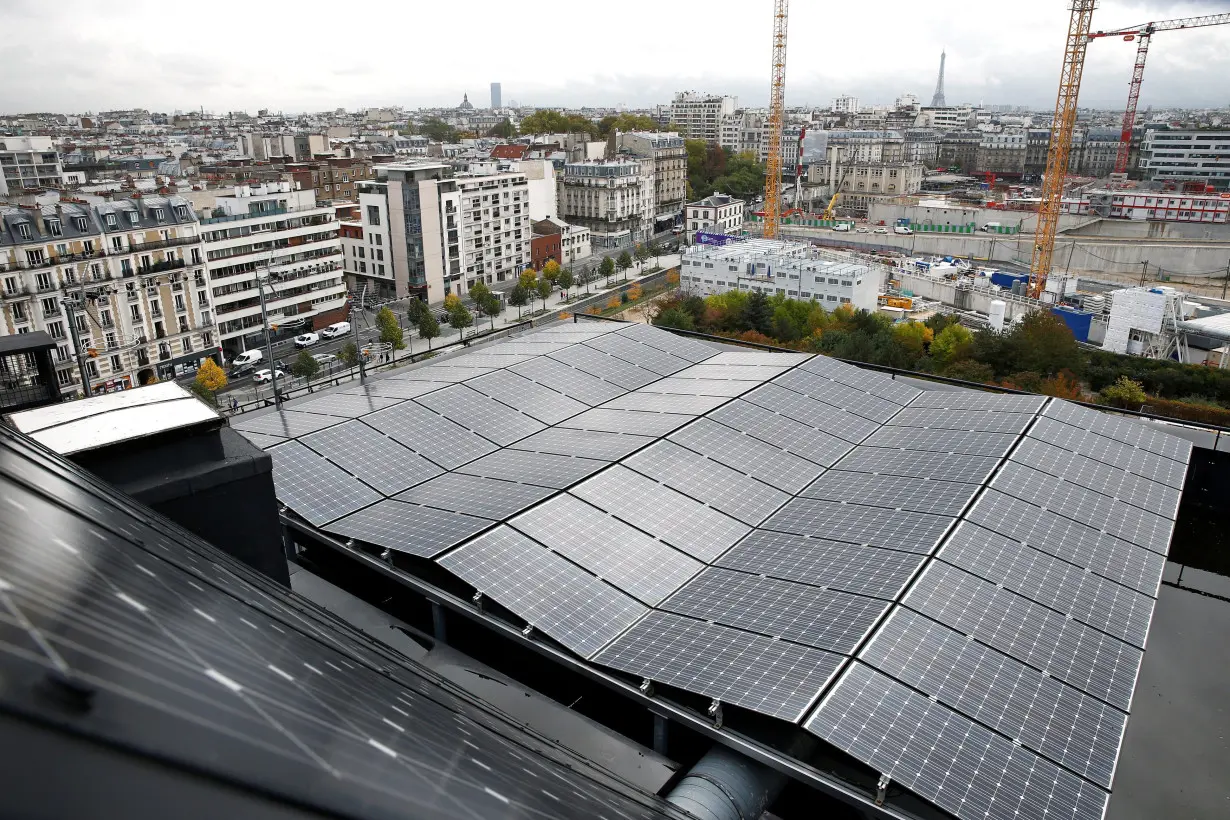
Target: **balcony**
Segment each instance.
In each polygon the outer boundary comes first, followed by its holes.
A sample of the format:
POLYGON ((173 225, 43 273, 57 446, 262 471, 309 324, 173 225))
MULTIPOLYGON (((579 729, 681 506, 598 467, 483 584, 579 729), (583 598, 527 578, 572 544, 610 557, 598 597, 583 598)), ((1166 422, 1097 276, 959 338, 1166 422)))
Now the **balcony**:
POLYGON ((101 258, 107 255, 104 251, 94 250, 96 251, 73 254, 53 255, 38 262, 0 261, 0 272, 8 270, 32 270, 53 267, 57 265, 74 263, 82 261, 101 258))
POLYGON ((200 224, 218 224, 250 219, 286 214, 290 212, 288 208, 282 207, 253 213, 204 218, 200 219, 200 224))
POLYGON ((21 299, 29 297, 32 291, 28 285, 24 284, 20 284, 16 288, 11 290, 6 288, 3 292, 0 292, 0 299, 21 299))
POLYGON ((138 243, 131 243, 125 253, 147 251, 179 246, 200 244, 201 240, 200 237, 194 236, 188 237, 180 237, 150 242, 138 243))
POLYGON ((184 268, 186 264, 184 260, 180 259, 174 259, 155 263, 148 266, 141 266, 137 268, 136 273, 141 276, 150 275, 166 271, 180 269, 184 268))

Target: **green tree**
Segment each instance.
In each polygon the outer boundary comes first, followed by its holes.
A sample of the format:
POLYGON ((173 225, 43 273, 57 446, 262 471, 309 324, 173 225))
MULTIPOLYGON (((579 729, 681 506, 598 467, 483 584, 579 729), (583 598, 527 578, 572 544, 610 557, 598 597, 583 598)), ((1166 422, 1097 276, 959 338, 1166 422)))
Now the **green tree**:
POLYGON ((571 268, 565 268, 560 272, 556 282, 562 290, 567 291, 574 285, 574 275, 571 268))
POLYGON ((1063 370, 1080 373, 1082 369, 1083 359, 1080 348, 1068 326, 1058 317, 1048 311, 1037 311, 1028 314, 1013 328, 1009 335, 1010 354, 1016 363, 1013 371, 1034 371, 1045 377, 1053 376, 1063 370))
POLYGON ((695 330, 695 324, 692 314, 678 305, 673 305, 657 312, 652 321, 654 325, 685 330, 695 330))
POLYGON ((634 256, 638 264, 638 268, 651 256, 650 252, 647 246, 644 243, 636 245, 634 252, 634 256))
POLYGON ((727 194, 747 201, 764 190, 765 180, 765 168, 751 152, 744 152, 731 157, 726 164, 725 173, 715 178, 712 183, 713 189, 718 192, 727 194))
POLYGON ((519 131, 523 134, 584 133, 596 138, 598 134, 598 126, 594 121, 579 115, 566 115, 559 111, 543 109, 521 120, 519 131))
POLYGON ((542 277, 553 283, 554 283, 560 274, 561 268, 558 262, 553 259, 549 259, 544 265, 541 273, 542 277))
POLYGON ((423 314, 429 312, 429 309, 426 302, 416 298, 412 298, 407 305, 406 316, 409 324, 417 326, 423 314))
POLYGON ((458 133, 456 129, 436 117, 430 117, 425 119, 419 129, 420 133, 432 141, 448 143, 456 142, 458 138, 458 133))
POLYGON ((599 266, 599 273, 605 277, 607 287, 610 287, 610 279, 615 271, 615 263, 609 256, 605 256, 599 266))
POLYGON ((393 311, 387 306, 382 308, 378 311, 375 321, 380 333, 380 341, 391 346, 393 350, 401 350, 405 348, 403 331, 393 311))
POLYGON ((485 297, 491 293, 490 289, 484 281, 478 279, 469 290, 469 295, 472 301, 478 306, 485 297))
POLYGON ((457 303, 449 313, 449 322, 450 326, 464 333, 464 328, 471 327, 474 323, 474 316, 463 304, 457 303))
POLYGON ((621 252, 615 264, 622 274, 625 282, 626 280, 626 272, 632 265, 632 257, 626 250, 621 252))
POLYGON ((758 290, 752 292, 748 297, 742 319, 745 329, 752 330, 765 334, 771 333, 772 327, 772 309, 765 294, 758 290))
POLYGON ((542 302, 544 311, 546 308, 546 301, 553 291, 553 285, 547 278, 541 278, 536 284, 536 291, 539 298, 542 302))
POLYGON ((497 294, 489 292, 484 295, 482 299, 478 304, 483 313, 491 318, 491 328, 494 329, 494 317, 499 314, 502 309, 502 302, 497 294))
POLYGON ((518 308, 518 321, 521 317, 521 308, 529 302, 530 296, 530 291, 520 282, 512 288, 508 296, 508 303, 518 308))
POLYGON ((418 333, 421 339, 427 339, 429 351, 431 348, 431 340, 440 336, 440 325, 435 315, 429 310, 423 312, 418 323, 418 333))
POLYGON ((302 350, 292 363, 290 369, 292 374, 297 377, 303 378, 309 381, 317 374, 320 368, 319 364, 307 350, 302 350))
POLYGON ((894 325, 892 332, 894 340, 910 358, 910 366, 926 352, 927 345, 933 341, 933 330, 920 322, 907 321, 894 325))
POLYGON ((656 121, 649 116, 626 113, 616 115, 609 115, 598 121, 598 136, 606 138, 613 130, 625 133, 635 131, 656 131, 660 130, 656 121))
POLYGON ((727 172, 727 153, 720 147, 699 139, 689 139, 684 141, 688 159, 688 197, 693 200, 700 199, 708 196, 714 192, 714 181, 727 172))
POLYGON ((951 324, 939 332, 930 343, 930 356, 942 367, 949 367, 954 363, 970 357, 973 352, 973 336, 968 329, 958 324, 951 324))
POLYGON ((346 342, 338 352, 338 358, 346 367, 352 367, 356 365, 358 361, 358 351, 355 342, 346 342))
POLYGON ((943 370, 943 375, 948 377, 972 382, 993 383, 995 374, 990 366, 982 362, 971 359, 958 359, 950 362, 943 370))
POLYGON ((1138 410, 1147 402, 1148 398, 1141 383, 1125 375, 1119 377, 1114 384, 1102 388, 1098 395, 1099 402, 1126 409, 1138 410))
POLYGON ((508 139, 517 136, 517 130, 512 124, 509 118, 505 118, 499 123, 498 123, 488 131, 487 136, 499 138, 508 139))

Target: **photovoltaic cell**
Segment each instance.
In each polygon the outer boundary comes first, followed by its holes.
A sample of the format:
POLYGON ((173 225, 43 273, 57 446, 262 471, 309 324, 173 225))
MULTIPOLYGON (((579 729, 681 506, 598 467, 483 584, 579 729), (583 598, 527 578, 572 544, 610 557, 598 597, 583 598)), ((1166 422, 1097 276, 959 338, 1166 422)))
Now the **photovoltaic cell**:
POLYGON ((498 448, 494 443, 414 402, 406 402, 362 417, 361 421, 434 462, 445 469, 452 469, 498 448))
POLYGON ((561 494, 509 522, 515 528, 650 606, 656 606, 705 566, 687 555, 633 528, 591 505, 568 494, 561 494))
POLYGON ((736 351, 726 350, 718 353, 707 361, 711 364, 736 365, 761 365, 787 367, 793 367, 808 359, 807 354, 782 352, 762 351, 747 349, 736 351))
POLYGON ((324 527, 326 531, 420 557, 429 558, 467 539, 491 525, 491 521, 476 517, 388 499, 349 515, 324 527))
POLYGON ((1001 653, 911 611, 898 608, 859 656, 860 660, 903 683, 921 691, 1012 740, 1102 786, 1109 789, 1127 715, 1001 653))
POLYGON ((490 454, 458 468, 458 472, 491 478, 562 489, 607 466, 607 462, 592 459, 509 449, 504 449, 490 454))
POLYGON ((907 405, 923 391, 899 382, 888 375, 842 363, 818 354, 808 360, 800 368, 892 402, 901 406, 907 405))
POLYGON ((797 720, 838 668, 842 656, 664 612, 653 611, 593 658, 593 662, 789 721, 797 720))
POLYGON ((824 538, 856 544, 884 547, 923 554, 931 552, 953 519, 941 516, 826 501, 809 498, 795 498, 764 522, 763 529, 824 538))
POLYGON ((689 360, 677 357, 653 347, 642 344, 617 333, 612 333, 586 341, 584 344, 629 362, 663 376, 669 375, 685 368, 692 364, 689 360))
POLYGON ((719 351, 704 344, 651 326, 638 323, 632 323, 618 331, 619 335, 624 336, 666 352, 694 363, 709 359, 719 351))
POLYGON ((660 608, 683 615, 801 644, 849 655, 888 605, 885 601, 788 581, 717 568, 709 568, 689 582, 667 600, 660 608))
POLYGON ((1018 434, 1022 433, 1034 417, 1031 413, 974 411, 937 408, 907 407, 889 421, 888 425, 932 429, 963 430, 1018 434))
POLYGON ((676 378, 687 379, 721 379, 756 382, 764 382, 786 371, 785 367, 767 365, 711 364, 707 361, 693 366, 674 374, 676 378))
POLYGON ((925 390, 911 403, 911 407, 941 408, 945 409, 1002 413, 1036 413, 1041 409, 1046 399, 1041 396, 997 394, 979 391, 963 389, 959 390, 925 390))
POLYGON ((990 818, 1063 818, 1067 820, 1102 820, 1109 793, 948 708, 923 696, 858 662, 847 669, 804 727, 962 820, 990 818))
POLYGON ((508 370, 498 370, 469 381, 466 386, 507 405, 546 424, 554 424, 587 409, 587 405, 508 370))
POLYGON ((483 347, 484 352, 491 354, 519 354, 535 356, 541 356, 567 346, 572 342, 564 341, 530 341, 510 340, 483 347))
POLYGON ((889 600, 894 599, 924 560, 922 555, 756 529, 721 557, 717 565, 782 579, 889 600))
POLYGON ((656 437, 664 435, 693 420, 693 416, 676 413, 656 413, 640 411, 595 408, 563 421, 559 426, 569 428, 603 432, 624 433, 656 437))
POLYGON ((661 441, 626 459, 623 464, 753 526, 761 522, 789 498, 787 494, 753 478, 667 441, 661 441))
POLYGON ((535 382, 591 406, 596 406, 624 393, 626 389, 613 383, 581 371, 545 356, 536 358, 510 368, 510 371, 530 379, 535 382))
POLYGON ((395 371, 386 378, 392 380, 431 381, 454 383, 464 381, 484 374, 496 368, 488 367, 467 366, 461 356, 438 364, 431 364, 421 367, 416 367, 403 371, 395 371))
POLYGON ((293 402, 288 406, 291 410, 337 416, 345 418, 354 418, 398 403, 400 399, 378 396, 335 393, 305 401, 293 402))
POLYGON ((603 405, 603 409, 614 409, 695 415, 701 415, 727 402, 727 398, 718 396, 670 394, 651 392, 645 392, 638 390, 616 398, 603 405))
POLYGON ((638 602, 507 526, 503 525, 437 559, 438 563, 536 628, 582 657, 589 657, 634 623, 649 610, 638 602))
POLYGON ((950 453, 960 453, 984 456, 1001 457, 1010 449, 1017 436, 999 433, 899 427, 884 427, 866 439, 862 445, 867 446, 950 453))
POLYGON ((261 449, 266 449, 288 440, 280 436, 271 435, 239 430, 237 432, 254 445, 261 449))
POLYGON ((902 409, 900 405, 858 389, 831 380, 817 374, 801 369, 796 369, 774 379, 772 383, 878 423, 882 425, 902 409))
POLYGON ((319 526, 382 499, 382 495, 295 440, 273 447, 268 451, 273 460, 273 477, 277 499, 312 524, 319 526))
POLYGON ((377 396, 404 399, 410 399, 448 386, 450 382, 414 381, 402 379, 382 378, 373 381, 364 386, 352 388, 340 391, 344 394, 377 396))
POLYGON ((1047 418, 1038 420, 1029 433, 1030 437, 1091 458, 1181 490, 1186 473, 1186 464, 1176 461, 1047 418))
POLYGON ((772 486, 794 495, 822 472, 823 467, 705 417, 671 434, 668 440, 688 448, 729 467, 746 472, 772 486))
POLYGON ((903 602, 908 607, 992 647, 1123 711, 1128 710, 1142 653, 1138 648, 1097 631, 968 573, 940 562, 932 562, 911 588, 903 602))
POLYGON ((343 419, 333 416, 285 410, 231 420, 231 425, 234 429, 244 432, 260 433, 288 438, 295 438, 335 424, 341 423, 343 419))
POLYGON ((968 522, 963 522, 937 555, 941 560, 1071 617, 1078 621, 1143 649, 1154 603, 1153 598, 1047 554, 1030 548, 968 522))
POLYGON ((858 443, 879 428, 878 423, 821 401, 771 383, 757 388, 741 397, 746 401, 767 409, 850 443, 858 443))
POLYGON ((966 516, 968 520, 1007 537, 1084 568, 1155 598, 1165 561, 1163 556, 1100 532, 1077 522, 988 488, 966 516))
POLYGON ((854 473, 838 470, 825 473, 800 493, 803 497, 950 516, 958 515, 982 485, 908 477, 854 473))
POLYGON ((660 374, 637 366, 625 360, 602 352, 580 343, 550 354, 550 358, 568 365, 629 390, 636 389, 660 378, 660 374))
POLYGON ((499 521, 504 520, 552 494, 554 489, 454 473, 447 473, 417 486, 397 496, 400 500, 499 521))
POLYGON ((1192 446, 1190 441, 1168 434, 1158 427, 1082 407, 1073 403, 1055 399, 1048 405, 1043 415, 1095 433, 1183 463, 1187 463, 1192 446))
MULTIPOLYGON (((818 428, 744 400, 736 400, 710 413, 708 418, 825 467, 830 466, 851 449, 850 443, 818 428)), ((822 407, 828 407, 817 402, 811 402, 822 407)), ((811 401, 803 397, 797 397, 806 402, 811 401)), ((843 412, 830 408, 835 414, 843 412)))
POLYGON ((459 367, 488 370, 508 367, 528 360, 534 356, 523 354, 502 354, 489 352, 485 349, 480 349, 448 360, 447 364, 459 367))
POLYGON ((837 470, 903 476, 971 483, 979 483, 985 481, 997 464, 997 458, 960 454, 929 452, 859 446, 835 465, 837 470))
POLYGON ((350 421, 301 438, 301 442, 385 495, 393 495, 442 473, 438 466, 359 421, 350 421))
POLYGON ((463 384, 459 384, 420 397, 414 401, 433 410, 453 422, 459 424, 500 445, 504 446, 544 428, 544 424, 463 384))
POLYGON ((620 465, 616 465, 573 488, 571 493, 705 562, 710 562, 750 531, 748 526, 693 499, 676 492, 620 465))
POLYGON ((564 455, 575 455, 607 461, 615 461, 653 442, 654 438, 629 434, 582 430, 559 427, 551 427, 510 445, 514 449, 564 455))

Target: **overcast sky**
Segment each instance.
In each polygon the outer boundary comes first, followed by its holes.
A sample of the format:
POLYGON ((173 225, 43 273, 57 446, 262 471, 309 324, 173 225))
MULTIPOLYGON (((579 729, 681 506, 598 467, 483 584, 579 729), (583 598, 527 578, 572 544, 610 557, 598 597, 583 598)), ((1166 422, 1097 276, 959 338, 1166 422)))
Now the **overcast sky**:
MULTIPOLYGON (((581 105, 637 107, 669 102, 675 91, 688 89, 737 95, 744 106, 767 105, 772 3, 768 0, 638 0, 529 4, 474 0, 367 0, 361 3, 280 3, 227 0, 199 3, 0 0, 0 113, 47 111, 70 113, 121 108, 302 111, 387 105, 454 106, 466 91, 476 106, 487 106, 489 82, 502 82, 504 101, 537 106, 581 105)), ((865 0, 860 3, 794 0, 790 16, 786 104, 827 105, 836 95, 853 94, 866 103, 891 103, 899 93, 914 93, 926 105, 932 99, 941 49, 947 50, 947 102, 1053 106, 1068 19, 1067 0, 865 0)), ((1154 36, 1140 106, 1230 106, 1230 30, 1228 25, 1154 36)), ((1091 43, 1080 104, 1115 109, 1124 104, 1135 46, 1116 37, 1091 43)), ((1113 29, 1150 21, 1230 11, 1230 0, 1102 0, 1094 17, 1094 29, 1113 29)))

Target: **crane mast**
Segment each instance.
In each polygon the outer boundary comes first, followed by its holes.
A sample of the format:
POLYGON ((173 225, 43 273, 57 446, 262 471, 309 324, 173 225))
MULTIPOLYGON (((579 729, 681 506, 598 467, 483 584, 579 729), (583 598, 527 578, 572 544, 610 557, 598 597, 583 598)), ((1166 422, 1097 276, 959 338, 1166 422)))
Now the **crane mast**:
POLYGON ((781 147, 785 114, 784 99, 788 6, 788 0, 774 0, 773 39, 768 144, 765 186, 764 237, 769 238, 778 238, 782 208, 781 203, 782 154, 781 147))
POLYGON ((1056 105, 1051 130, 1047 161, 1031 263, 1029 294, 1037 299, 1042 292, 1050 269, 1061 208, 1065 177, 1068 165, 1077 112, 1077 104, 1093 12, 1097 0, 1073 0, 1056 105))

